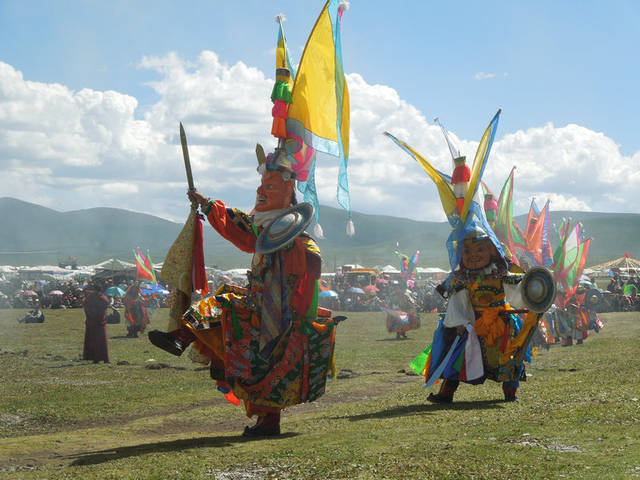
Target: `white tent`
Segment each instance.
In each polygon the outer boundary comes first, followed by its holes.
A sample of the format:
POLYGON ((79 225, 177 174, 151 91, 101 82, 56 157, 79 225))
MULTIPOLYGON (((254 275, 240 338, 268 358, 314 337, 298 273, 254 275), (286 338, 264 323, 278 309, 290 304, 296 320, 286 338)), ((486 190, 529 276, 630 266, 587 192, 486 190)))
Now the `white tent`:
POLYGON ((234 269, 231 269, 219 272, 220 274, 229 276, 230 277, 246 277, 247 271, 250 269, 246 268, 238 268, 234 269))
POLYGON ((120 271, 130 269, 136 266, 132 263, 127 262, 117 259, 112 258, 107 260, 93 266, 94 269, 99 270, 120 271))
POLYGON ((437 267, 416 267, 416 273, 433 274, 444 273, 448 273, 448 271, 437 267))
POLYGON ((400 270, 399 270, 391 265, 386 265, 380 270, 384 273, 401 273, 400 270))

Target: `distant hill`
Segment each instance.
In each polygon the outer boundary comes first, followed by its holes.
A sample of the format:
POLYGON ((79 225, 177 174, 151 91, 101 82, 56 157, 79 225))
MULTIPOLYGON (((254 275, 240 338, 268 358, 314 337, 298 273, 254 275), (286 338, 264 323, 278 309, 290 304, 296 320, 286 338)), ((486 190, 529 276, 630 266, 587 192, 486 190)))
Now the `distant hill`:
MULTIPOLYGON (((0 264, 21 265, 54 264, 70 255, 77 257, 80 264, 92 264, 113 257, 133 261, 133 249, 139 246, 149 251, 154 262, 161 262, 183 225, 150 215, 112 208, 96 208, 63 212, 11 198, 0 198, 0 264)), ((421 222, 402 218, 354 213, 353 218, 356 228, 356 235, 350 239, 345 232, 345 211, 321 205, 321 221, 326 239, 319 241, 325 264, 325 269, 329 270, 346 263, 358 263, 366 265, 399 264, 394 252, 398 241, 402 252, 409 254, 420 249, 419 265, 447 267, 448 263, 444 243, 450 232, 448 222, 421 222)), ((588 264, 596 264, 628 253, 635 258, 640 256, 640 215, 585 212, 552 212, 551 221, 557 224, 563 216, 582 222, 588 235, 594 237, 588 264)), ((206 226, 205 231, 205 253, 207 265, 216 265, 223 269, 249 265, 250 256, 241 252, 206 226)), ((516 218, 520 225, 524 225, 526 216, 516 218)), ((557 237, 552 234, 552 245, 557 245, 557 237)))

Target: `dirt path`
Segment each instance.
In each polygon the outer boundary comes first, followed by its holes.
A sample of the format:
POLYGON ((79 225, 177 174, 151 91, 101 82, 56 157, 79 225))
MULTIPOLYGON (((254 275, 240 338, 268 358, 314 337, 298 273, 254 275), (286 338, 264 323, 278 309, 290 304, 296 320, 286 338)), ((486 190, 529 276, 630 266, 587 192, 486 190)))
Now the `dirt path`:
MULTIPOLYGON (((225 408, 225 401, 217 397, 180 409, 170 408, 138 415, 122 416, 108 418, 98 424, 94 422, 74 425, 72 429, 40 434, 0 439, 0 472, 10 472, 35 469, 45 466, 65 466, 108 461, 110 457, 116 458, 166 450, 184 449, 193 446, 224 446, 244 441, 240 434, 245 423, 234 418, 207 423, 205 413, 201 423, 183 419, 185 413, 217 407, 225 408)), ((400 370, 392 380, 377 383, 375 388, 368 386, 343 393, 332 391, 329 384, 328 392, 315 402, 295 406, 287 410, 286 416, 291 420, 309 413, 336 407, 342 404, 373 400, 407 383, 420 381, 415 377, 400 370)), ((372 375, 389 377, 388 373, 379 372, 355 373, 349 370, 343 370, 340 382, 347 382, 352 378, 372 375)))

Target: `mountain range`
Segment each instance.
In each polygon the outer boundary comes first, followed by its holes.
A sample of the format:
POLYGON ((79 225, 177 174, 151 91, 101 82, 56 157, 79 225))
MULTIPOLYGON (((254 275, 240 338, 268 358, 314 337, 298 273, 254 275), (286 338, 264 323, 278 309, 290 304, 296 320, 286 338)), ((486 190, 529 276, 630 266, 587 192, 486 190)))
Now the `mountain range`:
MULTIPOLYGON (((94 264, 109 258, 118 258, 133 262, 133 250, 137 247, 148 250, 153 262, 161 262, 183 225, 151 215, 113 208, 95 208, 62 212, 9 197, 0 198, 0 265, 26 265, 55 264, 69 256, 77 257, 79 265, 94 264)), ((409 255, 420 249, 419 265, 448 268, 448 264, 445 242, 450 232, 449 223, 416 221, 404 218, 353 213, 356 233, 352 238, 346 235, 346 220, 344 211, 322 205, 320 215, 325 237, 318 242, 323 253, 324 269, 330 271, 343 264, 354 263, 373 265, 399 264, 395 252, 399 243, 399 250, 409 255)), ((551 223, 559 223, 563 216, 582 222, 587 235, 593 238, 587 266, 623 256, 627 252, 634 258, 640 257, 640 215, 627 213, 567 212, 551 212, 551 223)), ((204 232, 205 258, 207 265, 226 269, 248 265, 251 256, 240 251, 205 225, 204 232)), ((525 223, 526 215, 515 218, 522 227, 525 223)), ((552 246, 557 246, 557 236, 551 232, 552 246)))

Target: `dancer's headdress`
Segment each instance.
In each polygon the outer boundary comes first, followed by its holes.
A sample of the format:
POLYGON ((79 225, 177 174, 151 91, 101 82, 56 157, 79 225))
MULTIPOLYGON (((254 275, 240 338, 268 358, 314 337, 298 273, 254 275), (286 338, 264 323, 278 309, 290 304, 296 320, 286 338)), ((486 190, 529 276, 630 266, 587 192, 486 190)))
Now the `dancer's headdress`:
MULTIPOLYGON (((489 237, 504 261, 504 254, 498 239, 488 223, 484 212, 482 192, 480 184, 494 138, 501 110, 497 111, 483 135, 477 150, 472 167, 469 172, 468 181, 453 183, 452 178, 438 171, 429 162, 410 146, 387 132, 384 133, 420 164, 434 182, 438 190, 443 208, 452 229, 451 233, 446 243, 448 248, 450 265, 453 272, 460 264, 464 239, 473 236, 477 238, 489 237), (455 185, 466 184, 464 191, 456 192, 455 185)), ((446 134, 445 135, 453 158, 460 158, 459 153, 454 150, 446 134)), ((461 179, 466 179, 466 173, 461 179)), ((456 172, 454 168, 454 177, 456 172)))
POLYGON ((347 233, 352 235, 354 231, 351 215, 347 175, 349 132, 349 96, 342 61, 340 25, 343 12, 349 7, 346 1, 330 0, 325 4, 307 41, 297 72, 290 60, 282 25, 285 16, 279 14, 276 18, 279 28, 276 52, 276 80, 271 97, 274 104, 272 111, 273 118, 272 133, 278 140, 278 146, 273 154, 263 157, 262 168, 290 171, 298 183, 298 189, 304 196, 304 201, 311 203, 315 209, 316 226, 314 230, 317 236, 322 237, 322 229, 318 223, 319 207, 315 182, 315 170, 316 162, 328 156, 336 157, 340 163, 337 194, 338 202, 347 212, 347 233))

